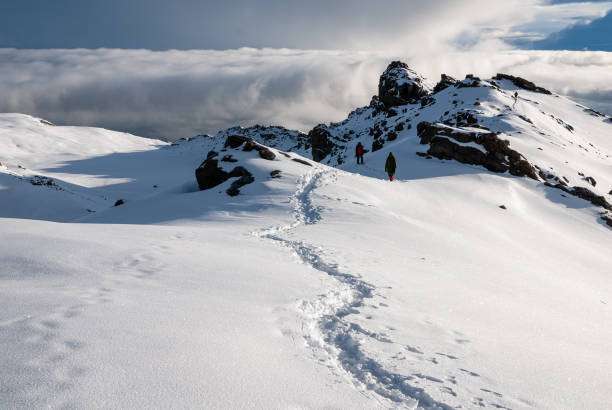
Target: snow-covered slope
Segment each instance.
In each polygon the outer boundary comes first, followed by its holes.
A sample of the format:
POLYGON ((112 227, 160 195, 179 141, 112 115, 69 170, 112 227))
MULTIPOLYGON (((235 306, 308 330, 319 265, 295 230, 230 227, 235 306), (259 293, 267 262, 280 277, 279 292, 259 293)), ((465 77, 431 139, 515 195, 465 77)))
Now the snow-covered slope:
POLYGON ((524 90, 507 79, 469 79, 423 94, 415 104, 387 105, 376 99, 341 123, 318 126, 304 141, 304 135, 274 126, 226 130, 214 138, 203 136, 170 144, 97 129, 49 126, 29 116, 1 115, 0 166, 0 408, 475 408, 550 409, 607 408, 611 400, 612 291, 610 229, 599 216, 606 209, 566 192, 580 186, 610 200, 610 121, 562 97, 524 90), (494 172, 481 165, 436 158, 443 143, 457 159, 483 158, 434 137, 490 155, 486 138, 505 140, 535 171, 535 177, 512 175, 512 154, 487 167, 509 166, 505 172, 494 172), (398 160, 397 180, 389 183, 383 171, 385 158, 391 150, 398 160), (378 150, 365 154, 365 165, 355 165, 351 155, 358 140, 378 150), (200 192, 194 171, 203 182, 222 182, 200 192), (434 132, 424 145, 417 128, 434 132), (553 187, 566 176, 567 191, 553 187), (318 149, 322 164, 311 160, 311 152, 318 149))
MULTIPOLYGON (((565 191, 554 195, 573 195, 595 199, 604 213, 612 209, 612 119, 606 116, 519 78, 501 74, 492 79, 484 80, 469 75, 461 82, 444 75, 433 91, 428 82, 402 63, 393 62, 381 77, 378 96, 374 96, 370 105, 355 110, 343 121, 326 125, 322 123, 309 132, 309 138, 313 158, 325 164, 366 175, 380 177, 384 176, 384 161, 389 152, 393 152, 398 160, 398 177, 411 179, 432 176, 430 167, 424 164, 423 158, 459 159, 468 164, 460 172, 473 172, 475 165, 480 173, 485 167, 488 171, 518 176, 532 174, 532 178, 565 191), (366 155, 366 165, 358 168, 354 162, 355 147, 359 141, 372 152, 366 155), (512 159, 507 157, 510 149, 522 162, 514 165, 512 159), (452 151, 458 146, 469 147, 473 149, 458 154, 452 151), (437 147, 430 144, 431 137, 437 137, 437 147), (423 129, 432 135, 423 139, 423 129), (503 150, 499 149, 501 144, 508 145, 503 150), (494 159, 501 154, 503 159, 494 159)), ((256 129, 250 132, 249 136, 266 145, 266 141, 256 129)), ((442 167, 442 174, 447 174, 450 167, 442 167)))

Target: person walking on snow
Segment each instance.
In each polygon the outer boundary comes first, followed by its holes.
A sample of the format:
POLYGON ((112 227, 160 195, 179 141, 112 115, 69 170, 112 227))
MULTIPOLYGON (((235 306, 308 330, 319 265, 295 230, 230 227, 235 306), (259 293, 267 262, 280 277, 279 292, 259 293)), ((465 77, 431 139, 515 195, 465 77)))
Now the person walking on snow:
POLYGON ((394 173, 395 175, 396 165, 396 161, 394 156, 392 152, 390 152, 386 160, 385 166, 385 170, 389 176, 390 181, 393 181, 394 173))
POLYGON ((356 147, 356 150, 357 164, 363 164, 363 159, 364 149, 361 143, 362 142, 359 142, 356 147))
POLYGON ((516 105, 518 98, 518 91, 516 91, 513 95, 514 102, 513 106, 513 110, 516 105))

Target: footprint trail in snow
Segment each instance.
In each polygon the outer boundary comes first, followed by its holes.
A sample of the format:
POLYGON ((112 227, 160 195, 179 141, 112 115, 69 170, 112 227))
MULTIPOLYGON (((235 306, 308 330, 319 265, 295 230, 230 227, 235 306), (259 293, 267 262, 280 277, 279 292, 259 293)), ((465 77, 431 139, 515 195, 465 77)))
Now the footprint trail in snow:
POLYGON ((357 313, 357 308, 364 306, 365 300, 376 298, 376 287, 353 274, 344 271, 338 264, 327 262, 323 256, 323 249, 299 240, 292 240, 289 235, 299 226, 315 225, 322 220, 321 209, 312 204, 312 193, 316 188, 333 180, 340 171, 317 168, 298 179, 298 188, 289 200, 293 207, 294 223, 253 232, 254 236, 271 240, 292 250, 301 262, 337 280, 337 286, 313 300, 303 300, 297 305, 306 322, 304 338, 308 346, 332 368, 347 376, 359 389, 372 392, 377 396, 390 401, 393 407, 399 406, 409 408, 436 409, 451 409, 451 406, 435 400, 419 387, 412 386, 409 382, 412 377, 389 371, 374 358, 368 356, 361 346, 357 336, 366 337, 385 342, 390 342, 385 335, 369 332, 357 324, 350 321, 349 315, 357 313))

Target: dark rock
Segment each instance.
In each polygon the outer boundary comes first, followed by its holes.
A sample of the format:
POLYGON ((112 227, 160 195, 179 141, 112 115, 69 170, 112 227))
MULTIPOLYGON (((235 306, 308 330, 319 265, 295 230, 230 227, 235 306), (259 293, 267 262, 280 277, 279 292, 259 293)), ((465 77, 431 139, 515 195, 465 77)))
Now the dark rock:
POLYGON ((116 207, 121 205, 125 203, 126 202, 122 199, 120 199, 116 201, 114 205, 116 207))
POLYGON ((44 186, 60 188, 55 183, 53 179, 48 177, 40 176, 37 175, 29 179, 29 181, 32 185, 39 186, 44 186))
POLYGON ((397 133, 394 131, 389 131, 387 135, 387 141, 392 141, 396 139, 397 137, 397 133))
POLYGON ((392 61, 379 79, 379 87, 378 100, 382 102, 386 108, 408 104, 412 104, 418 102, 422 97, 427 95, 428 91, 424 84, 424 79, 415 72, 409 68, 408 64, 398 61, 392 61))
POLYGON ((395 129, 395 131, 399 132, 403 130, 404 128, 404 124, 401 122, 397 124, 394 129, 395 129))
POLYGON ((376 139, 375 139, 372 144, 372 152, 378 151, 379 150, 383 147, 383 143, 382 140, 376 139))
POLYGON ((468 74, 464 80, 463 81, 459 81, 455 84, 456 88, 460 88, 479 87, 481 84, 481 79, 477 77, 472 74, 468 74))
POLYGON ((457 82, 457 80, 452 77, 445 74, 441 74, 441 79, 436 85, 433 90, 433 94, 435 94, 451 86, 454 86, 457 82))
POLYGON ((240 193, 239 189, 243 186, 251 183, 255 180, 251 173, 243 167, 238 166, 229 173, 229 177, 240 177, 235 181, 234 181, 226 191, 229 196, 235 196, 240 193))
POLYGON ((195 174, 200 190, 204 190, 212 188, 224 182, 230 178, 237 178, 239 179, 233 182, 226 192, 231 196, 239 195, 239 188, 254 181, 254 178, 250 172, 241 166, 238 166, 228 173, 218 166, 218 160, 211 157, 206 159, 195 171, 195 174))
POLYGON ((420 144, 428 144, 431 140, 438 132, 438 128, 434 126, 429 122, 424 121, 417 124, 417 134, 420 138, 420 144))
POLYGON ((214 159, 206 159, 195 171, 196 180, 197 180, 200 190, 204 190, 209 189, 222 183, 229 179, 229 174, 218 166, 218 160, 214 159))
POLYGON ((603 217, 602 215, 602 219, 608 226, 612 227, 612 217, 608 216, 609 215, 604 215, 603 217))
POLYGON ((270 172, 270 177, 273 178, 281 178, 281 170, 274 170, 270 172))
POLYGON ((223 162, 236 162, 239 161, 235 159, 231 154, 227 154, 220 160, 223 162))
POLYGON ((312 149, 312 156, 314 161, 320 162, 326 157, 330 154, 335 144, 333 143, 331 135, 325 128, 325 125, 321 124, 314 128, 309 132, 308 136, 312 149))
POLYGON ((501 205, 498 207, 502 209, 505 210, 507 209, 505 205, 501 205))
POLYGON ((224 146, 226 147, 230 146, 228 147, 235 149, 239 147, 243 144, 249 141, 253 141, 252 139, 244 136, 238 135, 229 135, 226 140, 224 146))
POLYGON ((386 110, 386 116, 389 117, 394 117, 398 115, 396 111, 394 109, 390 108, 386 110))
POLYGON ((584 178, 586 179, 585 180, 594 187, 596 186, 596 181, 593 177, 589 176, 584 178))
POLYGON ((275 158, 275 154, 271 150, 266 147, 261 145, 256 142, 251 138, 239 135, 229 135, 226 140, 224 146, 228 147, 235 149, 243 145, 243 150, 248 152, 254 150, 258 151, 261 158, 268 160, 272 160, 275 158))
POLYGON ((206 160, 207 159, 211 159, 219 155, 218 154, 218 153, 212 150, 208 152, 206 160))
POLYGON ((486 160, 486 155, 481 151, 473 147, 462 146, 447 139, 447 138, 437 136, 431 139, 429 151, 428 149, 427 153, 441 159, 453 159, 463 163, 477 165, 483 165, 486 160))
POLYGON ((452 128, 439 123, 422 122, 417 125, 417 129, 421 144, 429 144, 430 148, 427 153, 440 159, 453 159, 463 163, 483 166, 493 172, 504 172, 508 171, 514 176, 527 176, 538 181, 535 169, 530 163, 523 158, 521 154, 511 149, 508 141, 499 139, 497 134, 489 132, 477 132, 452 128), (442 137, 447 137, 462 143, 472 142, 481 145, 487 154, 474 147, 468 147, 457 144, 448 139, 442 137))
POLYGON ((527 176, 535 180, 539 180, 536 175, 535 170, 531 164, 527 161, 523 159, 518 159, 520 160, 515 161, 510 164, 509 171, 511 175, 518 176, 527 176))
POLYGON ((312 164, 307 161, 304 160, 299 158, 292 158, 292 162, 293 161, 309 166, 312 166, 312 164))
POLYGON ((421 108, 425 107, 426 106, 435 104, 436 101, 435 98, 434 98, 430 96, 425 96, 420 99, 421 104, 421 108))
POLYGON ((535 84, 525 79, 506 74, 499 73, 493 78, 496 80, 501 80, 505 79, 510 81, 516 86, 520 88, 525 89, 529 91, 537 92, 550 95, 552 93, 546 89, 541 87, 536 86, 535 84))
POLYGON ((456 115, 456 123, 458 127, 465 126, 471 126, 477 124, 478 122, 477 120, 472 113, 466 112, 458 112, 456 115))
POLYGON ((573 195, 588 201, 594 205, 599 206, 612 211, 612 205, 606 201, 604 197, 596 194, 587 188, 581 187, 572 187, 568 192, 573 195))
POLYGON ((275 154, 269 149, 265 147, 261 146, 260 145, 258 151, 260 157, 266 160, 274 160, 275 156, 275 154))
POLYGON ((454 154, 456 149, 459 145, 450 141, 446 138, 436 136, 431 139, 430 143, 430 147, 427 153, 438 158, 447 160, 454 159, 454 154))
POLYGON ((532 124, 533 124, 532 120, 531 120, 527 117, 523 115, 518 115, 518 117, 524 121, 529 123, 532 124))

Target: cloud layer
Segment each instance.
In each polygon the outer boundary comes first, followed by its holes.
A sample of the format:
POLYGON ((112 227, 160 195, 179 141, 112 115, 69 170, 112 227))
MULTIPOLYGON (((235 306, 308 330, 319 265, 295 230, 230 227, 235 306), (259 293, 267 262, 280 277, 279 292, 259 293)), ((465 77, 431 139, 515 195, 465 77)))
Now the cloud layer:
POLYGON ((341 120, 355 107, 366 105, 377 90, 378 77, 391 59, 401 58, 435 82, 442 72, 462 78, 468 72, 487 78, 500 71, 523 76, 543 86, 576 98, 598 109, 612 113, 612 52, 504 51, 495 53, 477 48, 466 52, 446 51, 435 56, 426 50, 409 53, 317 51, 278 49, 243 49, 220 51, 170 51, 156 52, 145 50, 28 50, 0 49, 0 112, 21 112, 39 116, 59 124, 91 125, 126 131, 145 136, 161 136, 173 139, 203 133, 212 133, 233 125, 278 124, 306 131, 316 123, 341 120))

